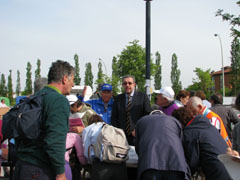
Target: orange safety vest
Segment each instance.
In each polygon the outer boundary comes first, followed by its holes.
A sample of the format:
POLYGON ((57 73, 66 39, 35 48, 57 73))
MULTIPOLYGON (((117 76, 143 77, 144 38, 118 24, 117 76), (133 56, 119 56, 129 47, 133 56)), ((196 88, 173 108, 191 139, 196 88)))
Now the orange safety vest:
POLYGON ((218 115, 206 107, 205 106, 202 112, 202 115, 208 118, 213 126, 214 126, 219 130, 220 134, 223 138, 229 147, 231 148, 232 146, 231 142, 229 138, 226 130, 222 120, 218 115))

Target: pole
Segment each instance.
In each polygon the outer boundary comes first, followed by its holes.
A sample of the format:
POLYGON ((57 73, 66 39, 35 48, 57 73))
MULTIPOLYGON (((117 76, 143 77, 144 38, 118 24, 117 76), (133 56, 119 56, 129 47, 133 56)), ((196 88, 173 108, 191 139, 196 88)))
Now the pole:
POLYGON ((224 75, 224 68, 223 55, 223 51, 221 38, 219 34, 213 34, 218 37, 220 42, 221 53, 222 67, 222 83, 223 95, 223 99, 225 96, 225 85, 224 80, 225 82, 224 75))
POLYGON ((151 51, 150 43, 151 37, 150 38, 151 32, 151 10, 150 1, 152 0, 145 0, 146 2, 146 85, 145 83, 146 88, 146 92, 149 98, 150 98, 151 95, 150 90, 151 83, 150 76, 150 67, 151 69, 150 65, 151 51))
POLYGON ((107 70, 106 66, 104 62, 100 57, 99 60, 99 61, 103 63, 106 73, 107 76, 107 70))

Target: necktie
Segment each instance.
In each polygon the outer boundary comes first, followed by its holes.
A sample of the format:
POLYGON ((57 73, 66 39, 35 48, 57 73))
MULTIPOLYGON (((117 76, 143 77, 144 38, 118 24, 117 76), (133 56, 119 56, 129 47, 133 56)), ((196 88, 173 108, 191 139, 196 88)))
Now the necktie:
POLYGON ((126 113, 127 116, 126 121, 126 126, 125 131, 127 135, 130 135, 132 131, 131 128, 131 117, 130 119, 131 115, 130 113, 131 107, 131 97, 129 94, 128 99, 126 113))

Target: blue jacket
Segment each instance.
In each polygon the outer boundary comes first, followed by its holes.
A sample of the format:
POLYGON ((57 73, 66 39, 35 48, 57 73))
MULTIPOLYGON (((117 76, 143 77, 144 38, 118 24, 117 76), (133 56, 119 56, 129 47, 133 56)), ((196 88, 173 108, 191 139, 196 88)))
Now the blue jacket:
POLYGON ((112 109, 113 103, 113 99, 112 97, 108 103, 107 109, 105 113, 104 102, 103 103, 102 98, 98 98, 100 99, 93 99, 86 101, 85 102, 91 105, 92 108, 96 113, 102 117, 103 121, 107 123, 107 124, 111 124, 111 119, 112 109))

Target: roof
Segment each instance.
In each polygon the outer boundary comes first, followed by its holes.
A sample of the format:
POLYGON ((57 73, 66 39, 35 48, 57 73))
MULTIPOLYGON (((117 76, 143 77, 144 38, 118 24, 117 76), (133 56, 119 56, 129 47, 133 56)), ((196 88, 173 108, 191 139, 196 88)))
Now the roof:
MULTIPOLYGON (((224 68, 224 74, 229 73, 230 73, 232 69, 230 68, 232 67, 227 66, 225 67, 224 68)), ((218 70, 220 71, 213 72, 212 71, 211 76, 220 75, 222 74, 222 70, 218 70)))

